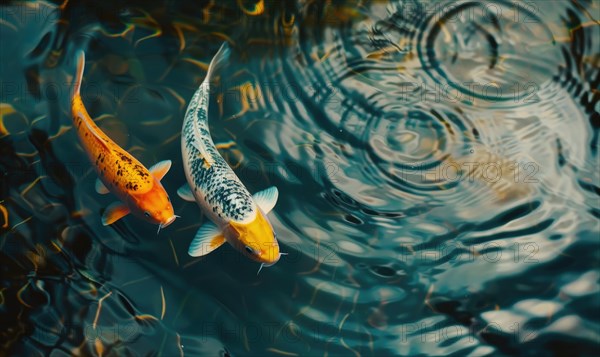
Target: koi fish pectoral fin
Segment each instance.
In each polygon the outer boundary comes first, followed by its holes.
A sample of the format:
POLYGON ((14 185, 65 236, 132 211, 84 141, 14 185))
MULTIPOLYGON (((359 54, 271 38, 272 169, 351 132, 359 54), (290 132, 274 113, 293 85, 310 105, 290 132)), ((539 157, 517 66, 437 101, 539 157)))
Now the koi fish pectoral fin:
POLYGON ((195 202, 195 198, 193 194, 189 185, 188 184, 184 184, 177 190, 177 194, 184 200, 191 202, 195 202))
POLYGON ((150 173, 160 181, 167 173, 168 172, 170 168, 172 163, 171 160, 166 160, 158 162, 149 169, 150 173))
POLYGON ((95 188, 96 192, 103 195, 106 194, 110 193, 109 192, 108 188, 104 185, 100 179, 97 179, 96 181, 95 188))
POLYGON ((278 190, 274 185, 262 191, 257 192, 252 196, 255 202, 261 209, 265 214, 269 213, 273 209, 276 204, 278 197, 278 190))
POLYGON ((193 257, 197 257, 202 256, 208 254, 219 247, 225 242, 225 238, 220 230, 213 222, 208 222, 200 227, 190 245, 188 250, 188 254, 193 257))
POLYGON ((115 202, 107 207, 102 217, 102 223, 106 226, 111 224, 125 216, 130 213, 129 208, 124 204, 120 202, 115 202))

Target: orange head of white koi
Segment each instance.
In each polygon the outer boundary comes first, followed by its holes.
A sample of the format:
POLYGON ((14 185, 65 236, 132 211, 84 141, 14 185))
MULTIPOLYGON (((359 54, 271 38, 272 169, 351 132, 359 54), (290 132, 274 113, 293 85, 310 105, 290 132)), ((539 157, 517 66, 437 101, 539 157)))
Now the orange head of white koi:
POLYGON ((249 258, 260 263, 264 266, 270 266, 278 262, 281 255, 276 237, 272 227, 270 223, 262 211, 259 209, 254 220, 249 223, 244 223, 230 222, 228 226, 224 230, 225 235, 235 248, 249 258))
POLYGON ((132 213, 141 218, 151 223, 159 225, 159 230, 171 224, 178 216, 176 216, 169 197, 158 179, 155 178, 153 187, 148 191, 141 194, 131 196, 134 201, 132 205, 132 213))

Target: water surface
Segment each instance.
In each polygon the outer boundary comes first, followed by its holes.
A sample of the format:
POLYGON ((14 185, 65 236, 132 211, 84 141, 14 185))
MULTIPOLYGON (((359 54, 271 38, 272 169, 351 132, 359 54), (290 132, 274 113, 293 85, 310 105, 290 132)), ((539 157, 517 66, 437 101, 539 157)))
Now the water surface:
POLYGON ((595 355, 600 343, 599 203, 600 51, 599 2, 587 1, 481 2, 477 1, 269 2, 244 1, 148 4, 144 2, 90 4, 41 2, 3 4, 0 25, 1 124, 0 128, 2 300, 2 350, 5 355, 317 356, 448 355, 595 355), (258 266, 226 245, 203 259, 187 256, 187 247, 204 219, 197 205, 180 200, 174 192, 184 182, 179 135, 186 105, 205 76, 208 62, 225 40, 233 47, 231 62, 215 77, 209 112, 213 141, 234 143, 220 151, 252 193, 276 184, 281 194, 271 219, 286 257, 257 276, 258 266), (101 213, 115 198, 94 192, 96 176, 71 128, 69 98, 77 51, 84 50, 88 59, 81 93, 90 114, 104 131, 147 166, 169 158, 174 165, 163 181, 181 218, 157 235, 156 228, 129 216, 106 228, 100 222, 101 213))

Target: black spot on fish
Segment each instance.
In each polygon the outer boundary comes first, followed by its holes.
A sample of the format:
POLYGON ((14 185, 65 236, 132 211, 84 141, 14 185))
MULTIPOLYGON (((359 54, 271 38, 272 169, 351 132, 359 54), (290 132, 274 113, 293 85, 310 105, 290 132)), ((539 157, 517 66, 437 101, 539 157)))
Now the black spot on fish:
POLYGON ((132 163, 132 161, 128 156, 124 154, 119 152, 119 153, 116 154, 120 157, 120 159, 123 161, 130 164, 132 163))
POLYGON ((146 174, 141 167, 137 166, 136 167, 136 172, 139 176, 144 177, 148 176, 146 174))

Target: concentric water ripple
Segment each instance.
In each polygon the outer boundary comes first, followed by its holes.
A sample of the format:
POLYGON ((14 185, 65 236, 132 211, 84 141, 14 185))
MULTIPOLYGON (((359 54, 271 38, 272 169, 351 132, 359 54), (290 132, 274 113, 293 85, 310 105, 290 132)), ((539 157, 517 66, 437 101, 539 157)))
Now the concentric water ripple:
POLYGON ((531 102, 536 100, 536 93, 556 69, 556 64, 560 57, 560 47, 556 45, 557 38, 565 36, 564 30, 555 34, 539 16, 538 4, 522 4, 511 2, 442 2, 437 4, 418 35, 417 51, 424 70, 454 99, 466 101, 474 101, 478 99, 489 101, 516 101, 531 102), (527 38, 527 45, 523 45, 522 38, 527 38), (449 89, 458 90, 457 94, 449 89))

